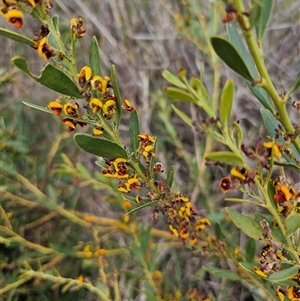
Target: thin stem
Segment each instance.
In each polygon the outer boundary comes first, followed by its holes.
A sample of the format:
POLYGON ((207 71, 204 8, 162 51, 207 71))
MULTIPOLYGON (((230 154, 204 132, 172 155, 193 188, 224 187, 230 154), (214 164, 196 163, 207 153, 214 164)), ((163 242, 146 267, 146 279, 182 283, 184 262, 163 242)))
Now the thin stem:
MULTIPOLYGON (((254 37, 253 32, 250 28, 250 23, 248 17, 243 16, 242 14, 244 11, 243 0, 234 0, 233 2, 238 11, 238 20, 241 26, 245 40, 247 44, 249 49, 258 71, 261 77, 262 82, 262 86, 268 93, 271 98, 276 109, 278 114, 278 118, 288 133, 294 133, 295 130, 290 120, 286 107, 286 102, 280 97, 275 88, 270 77, 265 64, 262 51, 258 43, 254 37)), ((300 138, 295 136, 292 140, 295 147, 300 153, 300 138)))

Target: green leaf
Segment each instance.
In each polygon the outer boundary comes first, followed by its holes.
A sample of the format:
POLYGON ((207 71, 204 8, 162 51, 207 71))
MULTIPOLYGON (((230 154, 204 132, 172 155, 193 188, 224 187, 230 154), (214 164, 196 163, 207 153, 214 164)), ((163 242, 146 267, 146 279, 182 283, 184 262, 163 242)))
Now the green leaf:
POLYGON ((36 109, 40 111, 52 114, 54 114, 54 111, 46 107, 44 107, 37 105, 29 103, 22 101, 22 103, 29 107, 36 109))
POLYGON ((230 270, 226 270, 214 267, 208 266, 203 266, 203 268, 214 275, 218 277, 224 278, 232 280, 241 280, 242 278, 241 276, 237 275, 238 274, 230 270))
POLYGON ((137 137, 140 133, 140 127, 138 115, 136 111, 132 111, 130 116, 129 125, 130 143, 131 147, 134 151, 138 149, 139 145, 139 141, 137 137))
POLYGON ((4 36, 12 40, 28 45, 32 47, 35 45, 35 42, 27 37, 17 33, 4 28, 0 27, 0 35, 4 36))
POLYGON ((195 77, 192 77, 190 83, 191 87, 199 94, 199 101, 201 101, 201 104, 212 109, 212 103, 209 95, 205 87, 202 82, 202 81, 195 77))
POLYGON ((175 167, 174 165, 171 165, 168 170, 167 175, 167 185, 170 189, 172 187, 174 175, 175 167))
POLYGON ((270 281, 274 281, 274 282, 286 280, 290 279, 294 276, 297 275, 298 271, 298 267, 297 266, 293 266, 293 267, 288 268, 272 274, 268 277, 269 282, 270 281))
POLYGON ((253 238, 249 238, 246 245, 246 251, 245 255, 247 263, 248 262, 252 262, 254 258, 256 251, 256 242, 253 238))
POLYGON ((156 201, 149 202, 135 208, 131 210, 124 215, 125 216, 129 215, 143 208, 151 206, 156 203, 158 202, 158 200, 154 200, 156 201))
POLYGON ((237 143, 238 148, 240 149, 243 141, 243 132, 240 126, 237 122, 233 122, 233 125, 236 131, 236 135, 237 143))
POLYGON ((12 59, 13 64, 27 74, 36 81, 49 88, 59 93, 73 97, 78 98, 83 98, 74 82, 63 72, 59 69, 51 64, 47 64, 43 70, 40 76, 38 77, 34 75, 30 72, 26 61, 24 57, 17 56, 12 59))
POLYGON ((162 75, 167 81, 175 86, 177 86, 177 87, 185 89, 186 87, 186 85, 177 77, 167 70, 163 70, 162 75))
POLYGON ((244 78, 250 80, 248 81, 253 81, 253 79, 243 59, 238 52, 234 46, 227 40, 221 37, 215 36, 211 38, 211 43, 214 50, 219 57, 233 70, 239 74, 244 78))
POLYGON ((300 228, 300 213, 294 212, 289 215, 288 216, 285 220, 285 222, 287 230, 287 235, 289 235, 293 234, 296 230, 300 228))
POLYGON ((215 225, 215 236, 218 242, 220 240, 222 232, 221 229, 220 223, 218 222, 216 222, 215 225))
POLYGON ((118 158, 122 158, 127 159, 128 157, 126 152, 124 148, 117 144, 108 140, 103 139, 99 138, 86 134, 80 133, 76 133, 73 138, 77 145, 84 150, 89 153, 106 158, 113 159, 118 158))
POLYGON ((196 104, 198 104, 196 100, 187 92, 183 90, 173 87, 167 87, 165 90, 165 94, 169 97, 173 99, 185 102, 196 104))
POLYGON ((265 30, 270 18, 273 6, 273 0, 266 0, 262 1, 258 1, 260 5, 262 5, 259 16, 256 21, 255 24, 256 31, 257 37, 258 40, 261 41, 263 37, 265 30))
POLYGON ((251 14, 249 19, 250 23, 250 28, 252 29, 259 21, 259 20, 261 13, 261 2, 259 1, 254 1, 254 4, 251 10, 251 14))
POLYGON ((297 165, 293 163, 289 162, 285 163, 287 162, 284 162, 274 161, 274 165, 286 167, 284 168, 292 168, 299 172, 300 172, 300 166, 297 165))
MULTIPOLYGON (((234 23, 227 23, 227 29, 230 41, 236 48, 242 58, 244 59, 245 63, 249 70, 252 77, 255 78, 259 77, 259 75, 257 71, 252 62, 252 60, 236 28, 233 24, 234 23)), ((245 80, 246 83, 249 88, 254 95, 260 102, 264 107, 269 109, 273 113, 273 109, 269 99, 268 95, 264 89, 260 87, 257 86, 253 86, 251 81, 247 80, 245 80)))
POLYGON ((235 225, 243 232, 248 236, 256 240, 260 239, 262 236, 262 229, 253 219, 238 212, 227 207, 225 209, 229 215, 235 225))
POLYGON ((234 84, 232 80, 227 80, 227 82, 226 82, 221 95, 220 104, 220 117, 222 124, 225 127, 223 128, 227 128, 228 122, 230 117, 232 106, 234 95, 234 84))
POLYGON ((89 51, 89 63, 94 75, 98 75, 102 76, 102 65, 101 60, 99 47, 97 39, 95 36, 93 36, 90 44, 89 51))
POLYGON ((287 91, 286 99, 288 99, 288 97, 300 87, 300 73, 299 73, 294 83, 288 92, 287 91))
POLYGON ((194 127, 191 118, 190 118, 184 113, 179 109, 172 104, 171 106, 172 108, 175 112, 185 123, 191 127, 194 127))
POLYGON ((122 100, 119 88, 117 79, 116 70, 114 65, 112 65, 110 70, 112 85, 113 85, 114 93, 117 99, 116 106, 116 113, 115 117, 116 129, 120 128, 119 127, 122 113, 122 100))
POLYGON ((218 161, 222 163, 225 163, 229 165, 240 165, 244 163, 244 160, 239 156, 231 152, 223 151, 225 152, 213 152, 205 154, 204 159, 210 161, 218 161))

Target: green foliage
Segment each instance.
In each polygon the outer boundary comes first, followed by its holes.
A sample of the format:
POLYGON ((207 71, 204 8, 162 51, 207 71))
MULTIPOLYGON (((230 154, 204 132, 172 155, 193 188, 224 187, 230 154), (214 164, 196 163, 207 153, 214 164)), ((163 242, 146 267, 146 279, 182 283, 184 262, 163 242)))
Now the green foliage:
MULTIPOLYGON (((7 111, 2 113, 3 137, 2 141, 0 223, 1 256, 0 271, 2 280, 0 294, 7 300, 117 300, 139 300, 170 301, 243 299, 245 290, 253 300, 294 299, 299 286, 299 192, 291 179, 299 173, 300 149, 299 128, 295 127, 287 103, 290 97, 299 87, 299 76, 288 86, 290 91, 279 93, 264 62, 262 40, 267 41, 266 29, 273 9, 273 1, 252 1, 249 11, 245 11, 243 0, 202 2, 188 0, 171 8, 179 32, 196 46, 201 63, 195 67, 191 56, 179 63, 188 69, 181 68, 177 73, 166 70, 162 71, 162 77, 168 84, 163 93, 155 90, 161 83, 155 71, 155 80, 147 82, 146 73, 164 65, 157 57, 162 50, 161 42, 151 49, 134 47, 140 43, 135 33, 140 24, 139 12, 134 5, 123 3, 128 9, 120 9, 116 2, 111 8, 115 15, 108 20, 116 20, 118 31, 112 35, 102 24, 94 23, 100 31, 87 42, 80 43, 86 32, 84 19, 93 22, 96 13, 83 4, 78 6, 88 15, 84 18, 71 19, 68 25, 60 22, 58 16, 50 17, 49 2, 3 1, 2 13, 8 23, 19 28, 23 26, 23 14, 27 13, 42 25, 31 38, 4 28, 0 28, 0 36, 31 47, 47 62, 39 77, 33 74, 27 56, 15 56, 11 62, 34 82, 57 93, 56 98, 45 93, 40 104, 34 99, 37 92, 31 93, 30 82, 20 85, 14 71, 0 70, 4 88, 0 95, 7 111), (253 126, 245 130, 244 116, 240 121, 238 97, 241 87, 248 88, 262 106, 259 117, 268 134, 253 126), (223 77, 221 61, 241 76, 242 80, 223 77), (140 55, 155 57, 145 73, 140 66, 140 55), (130 84, 124 85, 122 75, 131 75, 138 65, 140 81, 134 77, 130 84), (51 114, 49 123, 36 122, 44 112, 51 114), (121 95, 133 95, 130 90, 138 88, 135 99, 123 99, 121 95), (220 21, 227 24, 228 39, 220 35, 225 27, 220 21), (224 207, 224 202, 235 202, 234 207, 224 207), (73 145, 67 132, 78 131, 73 136, 73 145), (35 109, 34 114, 19 103, 35 109), (107 66, 111 59, 119 65, 107 66), (227 288, 227 283, 235 288, 231 293, 227 288), (123 62, 126 53, 131 64, 123 62), (221 198, 219 192, 231 194, 221 198), (19 96, 11 102, 11 94, 19 96), (140 49, 134 55, 131 48, 140 49), (153 93, 148 95, 148 83, 153 93), (79 72, 78 65, 84 65, 79 72)), ((147 1, 143 4, 146 12, 152 5, 147 1)), ((172 57, 172 63, 168 68, 178 68, 172 57)))

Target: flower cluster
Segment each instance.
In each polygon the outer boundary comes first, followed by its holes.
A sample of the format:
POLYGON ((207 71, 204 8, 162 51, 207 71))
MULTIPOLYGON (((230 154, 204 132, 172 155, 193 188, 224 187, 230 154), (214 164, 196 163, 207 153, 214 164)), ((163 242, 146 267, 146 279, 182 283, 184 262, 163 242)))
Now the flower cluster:
POLYGON ((280 177, 278 177, 273 181, 273 185, 275 189, 274 199, 276 202, 278 206, 278 210, 279 214, 285 217, 286 217, 293 212, 299 212, 299 205, 298 201, 300 196, 300 191, 296 191, 293 184, 289 184, 284 178, 280 177))
POLYGON ((40 0, 33 0, 21 1, 13 0, 11 1, 3 1, 2 4, 3 5, 0 10, 2 15, 4 16, 7 22, 14 25, 15 27, 20 28, 24 25, 23 24, 24 15, 22 11, 22 6, 26 5, 32 7, 34 7, 42 1, 40 0))
POLYGON ((155 141, 155 137, 147 134, 141 134, 143 135, 138 135, 137 137, 140 142, 139 145, 139 153, 144 156, 144 157, 148 162, 150 157, 155 157, 155 153, 153 152, 154 148, 155 141))
POLYGON ((75 130, 77 124, 83 127, 87 124, 86 123, 81 121, 74 120, 73 118, 76 118, 81 119, 83 115, 79 113, 79 106, 77 103, 73 104, 69 102, 63 105, 61 103, 59 99, 54 100, 56 101, 51 101, 47 106, 49 109, 53 110, 55 115, 57 116, 61 115, 63 109, 63 111, 65 116, 70 116, 64 119, 63 118, 62 123, 68 127, 68 131, 72 131, 75 130))
POLYGON ((227 192, 231 189, 239 188, 241 185, 245 185, 246 184, 251 187, 253 183, 254 179, 256 175, 256 171, 254 170, 250 171, 250 172, 243 167, 234 167, 236 168, 232 168, 230 174, 232 176, 222 178, 220 182, 220 187, 223 193, 227 192))

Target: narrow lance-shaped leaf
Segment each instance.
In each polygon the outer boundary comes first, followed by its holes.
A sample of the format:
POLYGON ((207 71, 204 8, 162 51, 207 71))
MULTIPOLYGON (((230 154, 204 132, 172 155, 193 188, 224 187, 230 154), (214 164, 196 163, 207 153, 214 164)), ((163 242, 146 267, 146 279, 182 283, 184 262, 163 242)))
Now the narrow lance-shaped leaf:
POLYGON ((227 40, 221 37, 219 37, 215 36, 211 38, 211 43, 214 50, 219 57, 232 69, 239 74, 244 78, 250 80, 248 81, 252 81, 253 79, 243 59, 233 45, 227 40))
POLYGON ((181 88, 185 89, 186 87, 186 85, 177 77, 173 74, 167 70, 163 70, 162 75, 170 84, 174 84, 173 85, 178 87, 181 88))
POLYGON ((246 251, 245 255, 247 262, 252 262, 254 258, 256 250, 256 242, 253 238, 249 238, 249 239, 246 245, 246 251))
POLYGON ((243 232, 248 236, 256 240, 260 239, 262 236, 262 229, 253 219, 238 212, 227 207, 225 209, 229 215, 235 225, 243 232))
POLYGON ((137 137, 140 133, 140 127, 138 115, 136 111, 132 111, 134 112, 131 112, 129 123, 129 127, 130 141, 131 147, 133 150, 134 151, 138 149, 139 145, 139 141, 137 137))
POLYGON ((237 273, 230 270, 226 270, 210 266, 203 266, 204 269, 216 276, 219 277, 232 280, 238 280, 242 279, 241 276, 237 275, 237 273))
POLYGON ((174 176, 175 166, 173 165, 171 165, 168 170, 167 175, 167 184, 169 188, 171 188, 173 183, 174 176))
POLYGON ((204 159, 210 161, 216 161, 230 165, 242 165, 244 162, 243 158, 231 152, 227 152, 226 151, 222 152, 213 152, 205 154, 204 159))
MULTIPOLYGON (((232 23, 228 23, 227 26, 227 30, 229 37, 230 41, 234 46, 244 60, 245 63, 248 68, 250 73, 253 78, 259 77, 258 71, 257 71, 252 62, 252 60, 241 38, 241 37, 236 28, 232 23)), ((248 87, 254 95, 260 102, 264 107, 268 109, 272 112, 274 111, 270 102, 268 95, 264 89, 260 87, 256 86, 253 86, 251 81, 245 79, 245 81, 248 87)))
POLYGON ((116 113, 115 117, 116 129, 120 128, 119 127, 122 114, 122 100, 119 88, 117 79, 116 70, 114 65, 112 65, 110 70, 112 85, 113 85, 114 93, 117 99, 116 108, 116 113))
POLYGON ((38 77, 31 73, 26 62, 25 58, 17 56, 12 59, 13 64, 27 74, 36 81, 49 88, 59 93, 73 97, 78 98, 83 98, 74 82, 63 72, 59 69, 51 64, 47 64, 43 70, 40 76, 38 77))
POLYGON ((165 90, 165 94, 169 97, 173 99, 185 102, 196 104, 198 104, 196 100, 187 92, 183 90, 173 87, 167 87, 165 90))
POLYGON ((4 36, 12 40, 28 45, 32 47, 34 46, 35 42, 27 37, 15 32, 9 30, 4 28, 0 27, 0 35, 4 36))
POLYGON ((200 97, 199 101, 201 101, 201 104, 211 109, 212 109, 212 103, 209 95, 205 87, 201 81, 201 80, 195 77, 192 77, 190 83, 191 87, 196 90, 200 97))
POLYGON ((96 37, 94 35, 93 37, 90 44, 89 51, 89 60, 90 66, 92 70, 94 75, 98 75, 102 76, 102 66, 100 54, 99 45, 96 37))
POLYGON ((240 150, 243 140, 243 132, 239 124, 237 123, 239 122, 233 122, 233 125, 236 131, 236 135, 237 145, 240 150))
POLYGON ((279 281, 291 279, 293 276, 297 275, 298 271, 298 267, 297 266, 293 266, 293 267, 288 268, 272 274, 268 277, 268 280, 273 281, 279 281))
POLYGON ((124 148, 117 144, 108 140, 103 139, 91 136, 91 135, 80 133, 76 133, 73 138, 77 145, 84 150, 89 153, 106 158, 113 159, 118 158, 122 158, 127 159, 128 157, 126 152, 124 148))
POLYGON ((265 30, 270 18, 273 6, 273 0, 265 0, 258 3, 261 5, 262 5, 259 17, 255 23, 255 26, 258 40, 261 41, 263 37, 265 30))
POLYGON ((225 85, 222 92, 220 102, 220 117, 222 124, 226 130, 227 127, 231 112, 234 95, 234 84, 232 80, 228 80, 225 84, 225 85))
POLYGON ((189 117, 179 109, 172 104, 171 106, 172 108, 175 112, 185 123, 191 127, 193 127, 193 123, 190 117, 189 117))

